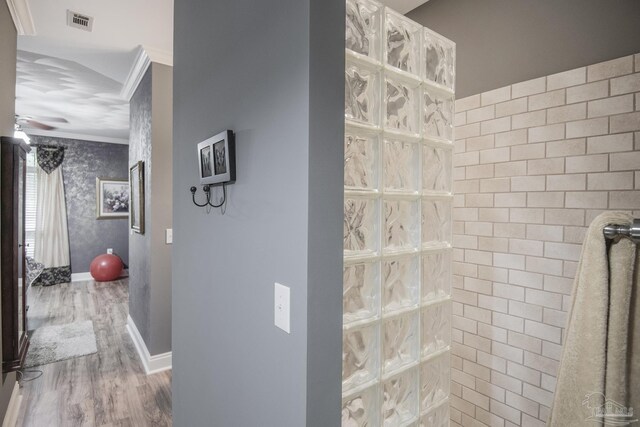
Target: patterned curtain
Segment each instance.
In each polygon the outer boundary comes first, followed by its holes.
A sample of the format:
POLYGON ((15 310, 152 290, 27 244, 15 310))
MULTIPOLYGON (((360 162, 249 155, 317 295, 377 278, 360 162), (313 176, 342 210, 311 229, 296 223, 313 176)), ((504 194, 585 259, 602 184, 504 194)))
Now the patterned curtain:
POLYGON ((69 282, 71 281, 70 256, 66 206, 62 170, 61 166, 64 158, 64 147, 39 145, 36 152, 38 165, 37 174, 37 199, 35 245, 34 257, 36 261, 43 264, 45 268, 32 284, 46 286, 69 282))

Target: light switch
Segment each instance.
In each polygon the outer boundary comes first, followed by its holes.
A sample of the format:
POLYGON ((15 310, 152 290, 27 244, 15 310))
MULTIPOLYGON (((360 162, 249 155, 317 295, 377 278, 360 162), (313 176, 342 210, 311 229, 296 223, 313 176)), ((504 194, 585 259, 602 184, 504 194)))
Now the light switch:
POLYGON ((275 282, 274 295, 274 322, 277 327, 290 334, 290 288, 275 282))
POLYGON ((166 244, 172 244, 173 238, 173 236, 172 229, 166 229, 165 232, 166 238, 165 240, 166 244))
POLYGON ((108 248, 107 250, 107 254, 113 254, 113 248, 108 248))

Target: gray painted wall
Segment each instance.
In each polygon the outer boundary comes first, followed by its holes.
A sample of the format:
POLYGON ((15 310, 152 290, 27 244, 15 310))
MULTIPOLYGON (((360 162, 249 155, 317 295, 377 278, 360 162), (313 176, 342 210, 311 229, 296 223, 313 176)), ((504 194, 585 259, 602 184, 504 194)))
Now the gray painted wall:
MULTIPOLYGON (((0 113, 0 136, 13 136, 13 129, 15 109, 16 58, 17 40, 17 33, 6 2, 0 2, 0 113)), ((2 374, 2 384, 0 387, 0 419, 4 419, 11 395, 16 379, 16 373, 2 374)), ((2 353, 1 342, 0 343, 0 355, 2 353)))
POLYGON ((65 156, 62 167, 67 210, 71 264, 72 273, 88 272, 91 262, 97 255, 106 253, 109 247, 128 264, 128 219, 96 220, 96 177, 128 179, 128 149, 126 145, 30 135, 32 145, 43 144, 65 147, 65 156))
POLYGON ((201 2, 193 0, 174 3, 174 187, 173 308, 173 413, 175 425, 204 426, 336 426, 340 425, 342 278, 344 51, 344 2, 340 0, 314 0, 201 2), (229 186, 226 214, 214 209, 209 213, 192 205, 189 187, 198 184, 196 144, 226 128, 236 131, 237 182, 229 186), (291 287, 291 336, 273 326, 273 297, 274 281, 291 287))
POLYGON ((457 43, 457 64, 456 95, 461 98, 511 84, 568 70, 640 52, 640 2, 636 0, 534 0, 431 0, 407 14, 408 17, 444 35, 457 43))
POLYGON ((172 107, 172 67, 152 63, 139 85, 130 102, 130 131, 129 162, 131 166, 139 160, 144 161, 145 187, 145 234, 132 233, 129 239, 130 248, 129 311, 151 355, 155 355, 171 351, 171 246, 165 244, 165 229, 172 227, 172 107))

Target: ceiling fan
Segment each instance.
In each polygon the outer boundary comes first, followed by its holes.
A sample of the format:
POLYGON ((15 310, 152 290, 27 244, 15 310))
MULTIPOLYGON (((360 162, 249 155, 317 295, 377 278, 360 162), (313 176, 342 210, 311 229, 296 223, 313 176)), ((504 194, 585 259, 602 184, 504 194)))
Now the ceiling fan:
POLYGON ((60 117, 31 116, 25 115, 16 115, 15 120, 16 124, 23 125, 26 127, 34 128, 49 131, 57 129, 57 127, 46 124, 41 121, 57 123, 68 123, 67 119, 60 117))

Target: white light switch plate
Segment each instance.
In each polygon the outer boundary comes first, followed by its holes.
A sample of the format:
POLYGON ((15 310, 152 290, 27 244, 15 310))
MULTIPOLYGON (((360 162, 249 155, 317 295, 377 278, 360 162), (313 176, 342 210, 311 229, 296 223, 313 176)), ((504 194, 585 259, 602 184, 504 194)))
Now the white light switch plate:
POLYGON ((290 334, 290 288, 275 282, 274 293, 274 324, 279 328, 290 334))
POLYGON ((166 244, 172 244, 173 240, 173 233, 172 229, 166 229, 165 232, 165 240, 166 244))

